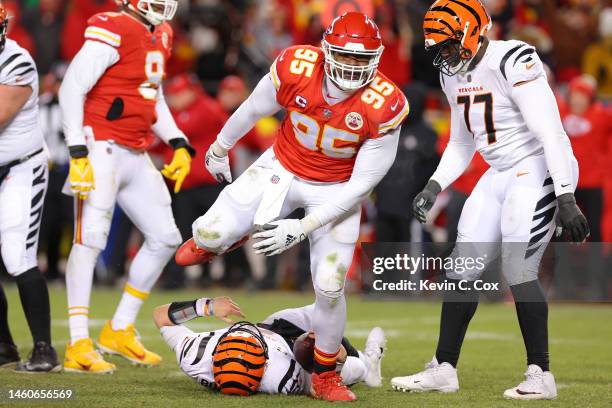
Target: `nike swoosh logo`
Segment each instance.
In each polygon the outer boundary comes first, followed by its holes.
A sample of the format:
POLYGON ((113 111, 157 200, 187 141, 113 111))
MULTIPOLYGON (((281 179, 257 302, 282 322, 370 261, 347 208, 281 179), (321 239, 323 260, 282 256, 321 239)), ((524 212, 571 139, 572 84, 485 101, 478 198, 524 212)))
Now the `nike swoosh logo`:
POLYGON ((568 186, 571 184, 561 184, 562 189, 563 188, 568 186))
POLYGON ((145 353, 139 354, 137 353, 128 346, 126 346, 126 349, 131 352, 134 356, 140 360, 143 360, 145 357, 145 353))
POLYGON ((523 176, 524 175, 529 174, 529 172, 517 172, 516 176, 519 177, 523 176))
POLYGON ((519 389, 517 389, 517 393, 521 395, 531 395, 542 394, 538 392, 528 392, 522 391, 519 389))
POLYGON ((279 60, 279 61, 283 61, 284 57, 286 51, 285 51, 280 55, 279 60))
POLYGON ((534 66, 535 66, 536 63, 535 62, 531 64, 526 64, 526 69, 529 70, 534 66))
POLYGON ((399 99, 398 99, 395 104, 391 107, 391 110, 394 111, 396 110, 399 104, 399 99))
POLYGON ((108 21, 108 17, 103 16, 99 16, 99 19, 103 21, 108 21))
POLYGON ((84 364, 77 361, 77 364, 80 366, 85 370, 89 370, 91 368, 91 364, 84 364))

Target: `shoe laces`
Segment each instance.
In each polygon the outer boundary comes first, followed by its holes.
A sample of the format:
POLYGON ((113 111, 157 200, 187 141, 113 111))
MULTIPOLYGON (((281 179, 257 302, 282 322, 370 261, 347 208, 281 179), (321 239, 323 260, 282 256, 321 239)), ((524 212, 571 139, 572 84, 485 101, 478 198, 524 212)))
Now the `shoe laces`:
POLYGON ((323 377, 318 377, 321 379, 321 383, 320 383, 323 388, 336 388, 341 387, 339 388, 347 389, 347 387, 342 383, 342 379, 341 376, 336 373, 333 373, 335 374, 329 376, 323 377))
POLYGON ((528 370, 524 373, 526 380, 520 383, 518 388, 522 390, 529 389, 533 388, 543 383, 543 372, 535 370, 528 370))

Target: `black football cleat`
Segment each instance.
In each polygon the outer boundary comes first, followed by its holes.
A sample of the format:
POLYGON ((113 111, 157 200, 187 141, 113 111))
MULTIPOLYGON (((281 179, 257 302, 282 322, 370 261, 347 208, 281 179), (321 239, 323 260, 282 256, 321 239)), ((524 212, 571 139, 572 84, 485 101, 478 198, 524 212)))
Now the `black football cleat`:
POLYGON ((17 348, 14 344, 4 343, 0 343, 0 368, 10 367, 15 365, 20 362, 20 357, 17 348))
POLYGON ((16 372, 25 373, 59 372, 61 370, 61 366, 58 360, 56 351, 51 345, 43 341, 40 341, 36 343, 28 360, 20 364, 15 370, 16 372))

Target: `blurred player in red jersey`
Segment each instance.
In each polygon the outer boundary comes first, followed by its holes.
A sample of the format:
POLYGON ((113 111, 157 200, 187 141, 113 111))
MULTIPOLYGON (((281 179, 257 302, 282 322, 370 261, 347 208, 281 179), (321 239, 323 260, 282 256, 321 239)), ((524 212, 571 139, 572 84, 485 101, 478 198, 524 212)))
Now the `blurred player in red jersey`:
POLYGON ((333 21, 324 34, 321 48, 303 45, 288 48, 282 52, 248 98, 229 119, 206 154, 206 167, 220 181, 232 182, 227 153, 254 125, 261 117, 274 114, 284 107, 287 112, 274 145, 235 181, 224 189, 211 209, 193 224, 194 237, 182 246, 176 256, 177 262, 184 265, 202 262, 241 244, 243 239, 255 230, 253 238, 261 240, 254 245, 257 253, 275 256, 309 237, 311 252, 311 270, 316 297, 312 328, 316 335, 314 368, 311 391, 313 397, 331 401, 352 401, 357 397, 343 385, 335 370, 337 356, 346 321, 344 283, 359 232, 360 203, 387 172, 395 158, 400 127, 409 110, 407 100, 400 90, 377 69, 383 49, 379 31, 374 22, 363 13, 346 13, 333 21), (283 219, 296 208, 305 208, 306 216, 302 219, 283 219))
POLYGON ((113 210, 116 201, 145 237, 143 245, 132 262, 122 298, 113 318, 105 324, 97 342, 99 348, 107 353, 120 355, 137 364, 152 366, 160 363, 161 357, 149 351, 141 343, 133 326, 140 307, 181 240, 170 206, 171 198, 163 179, 144 150, 151 130, 174 149, 173 160, 161 170, 163 175, 176 182, 174 191, 178 192, 189 171, 193 150, 183 132, 178 129, 165 102, 160 84, 165 75, 165 66, 172 48, 172 28, 165 22, 173 17, 178 3, 174 0, 123 0, 123 11, 97 14, 90 18, 85 33, 85 43, 68 68, 59 96, 65 134, 71 157, 68 184, 75 197, 75 234, 66 272, 69 314, 70 340, 66 352, 63 369, 76 372, 107 373, 115 370, 115 365, 107 362, 94 350, 88 331, 88 313, 93 272, 97 257, 106 245, 113 210))

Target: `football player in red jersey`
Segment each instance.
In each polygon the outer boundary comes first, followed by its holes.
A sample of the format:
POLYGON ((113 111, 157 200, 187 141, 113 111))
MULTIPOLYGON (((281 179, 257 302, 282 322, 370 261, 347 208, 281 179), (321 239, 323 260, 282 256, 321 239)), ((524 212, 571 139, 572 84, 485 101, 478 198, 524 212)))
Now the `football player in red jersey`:
POLYGON ((325 32, 321 48, 309 46, 294 46, 283 51, 249 97, 229 119, 206 155, 206 167, 220 181, 232 182, 227 153, 253 126, 258 119, 285 108, 287 112, 274 145, 234 182, 226 187, 210 210, 192 224, 194 236, 177 251, 177 263, 185 265, 203 262, 240 244, 255 229, 256 252, 275 256, 309 237, 311 252, 311 270, 316 297, 312 331, 316 332, 315 361, 311 391, 313 397, 333 401, 349 401, 357 399, 344 385, 334 369, 346 319, 346 304, 343 291, 346 273, 351 261, 359 231, 360 203, 387 172, 395 157, 401 123, 408 113, 408 103, 402 92, 377 69, 383 48, 378 27, 365 14, 352 12, 337 17, 325 32), (304 208, 307 215, 302 219, 282 219, 298 207, 304 208))
POLYGON ((67 346, 63 369, 76 372, 109 373, 116 368, 95 352, 88 331, 88 314, 93 271, 99 252, 105 248, 116 201, 145 236, 144 243, 132 262, 122 298, 113 318, 105 325, 97 341, 98 347, 104 352, 120 355, 135 363, 150 366, 159 364, 161 357, 142 346, 133 324, 140 308, 164 267, 182 240, 173 218, 170 195, 161 175, 155 168, 146 152, 148 134, 152 131, 175 149, 171 164, 164 166, 162 174, 175 182, 176 193, 190 169, 192 150, 185 135, 177 127, 164 100, 161 84, 172 45, 172 28, 165 22, 173 17, 178 3, 174 0, 123 0, 123 11, 97 14, 90 18, 85 33, 85 43, 68 68, 59 96, 65 134, 71 157, 68 185, 75 196, 75 232, 66 272, 71 342, 67 346))

